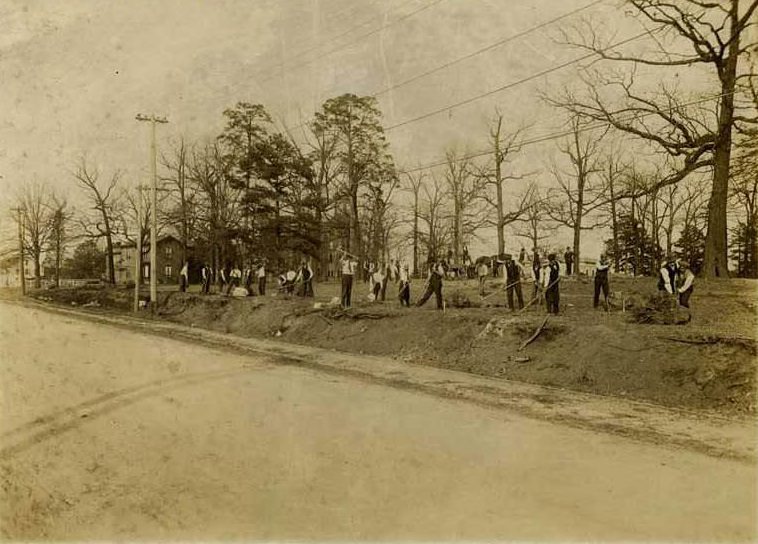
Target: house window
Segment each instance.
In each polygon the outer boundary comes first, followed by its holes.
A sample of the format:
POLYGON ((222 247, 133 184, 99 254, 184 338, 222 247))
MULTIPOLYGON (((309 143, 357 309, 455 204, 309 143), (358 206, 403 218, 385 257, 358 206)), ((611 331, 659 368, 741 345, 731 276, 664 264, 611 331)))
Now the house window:
POLYGON ((171 258, 173 253, 173 247, 169 245, 165 247, 165 254, 166 258, 171 258))
POLYGON ((170 265, 165 265, 164 271, 164 275, 168 278, 172 277, 172 266, 170 265))

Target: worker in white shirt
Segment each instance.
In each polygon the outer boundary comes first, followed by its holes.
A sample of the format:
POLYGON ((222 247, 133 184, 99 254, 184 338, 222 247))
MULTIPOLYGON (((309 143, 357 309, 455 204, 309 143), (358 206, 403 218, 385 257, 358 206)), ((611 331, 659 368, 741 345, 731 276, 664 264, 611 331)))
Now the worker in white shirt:
POLYGON ((351 296, 354 277, 358 264, 352 257, 352 256, 343 251, 343 254, 340 262, 341 264, 342 279, 341 292, 341 306, 344 308, 350 308, 351 304, 351 296))
POLYGON ((207 295, 210 291, 210 285, 212 281, 212 268, 206 264, 204 264, 201 270, 202 280, 202 288, 201 293, 207 295))
POLYGON ((235 265, 232 269, 230 273, 230 280, 228 285, 226 294, 229 295, 231 294, 232 290, 240 285, 242 277, 242 273, 240 269, 235 265))
POLYGON ((258 291, 260 296, 265 296, 266 284, 266 274, 265 259, 259 263, 256 274, 258 281, 258 291))
POLYGON ((679 274, 679 267, 677 263, 673 258, 669 257, 663 264, 660 270, 659 275, 658 287, 659 291, 664 291, 670 295, 674 295, 677 291, 676 282, 677 284, 677 277, 679 274))
POLYGON ((679 298, 679 303, 680 305, 689 309, 689 300, 694 288, 694 282, 695 276, 687 262, 679 262, 680 273, 683 277, 683 282, 681 286, 678 290, 679 298))
POLYGON ((485 260, 481 260, 477 266, 477 274, 479 282, 479 295, 484 297, 486 280, 489 274, 489 268, 485 260))
POLYGON ((594 290, 593 307, 596 308, 599 306, 599 300, 601 289, 604 297, 604 307, 608 310, 609 283, 608 278, 610 265, 605 254, 601 254, 599 261, 596 264, 594 279, 594 290))
POLYGON ((417 302, 416 306, 420 307, 424 305, 426 301, 430 298, 432 294, 435 294, 437 306, 437 310, 444 310, 442 291, 443 279, 445 276, 445 270, 441 262, 436 262, 431 265, 426 291, 421 299, 417 302))
POLYGON ((542 272, 542 282, 544 289, 545 300, 548 313, 558 314, 560 306, 560 266, 557 260, 555 252, 548 255, 548 262, 545 268, 542 272))
POLYGON ((409 268, 408 264, 404 264, 400 271, 398 276, 399 280, 399 298, 401 306, 410 307, 410 279, 409 268))
POLYGON ((369 293, 373 295, 373 301, 377 302, 380 300, 380 296, 384 282, 385 277, 383 272, 383 268, 380 266, 372 269, 369 279, 371 287, 371 292, 369 293))
POLYGON ((189 262, 185 261, 181 269, 180 274, 180 292, 187 292, 188 282, 188 263, 189 262))

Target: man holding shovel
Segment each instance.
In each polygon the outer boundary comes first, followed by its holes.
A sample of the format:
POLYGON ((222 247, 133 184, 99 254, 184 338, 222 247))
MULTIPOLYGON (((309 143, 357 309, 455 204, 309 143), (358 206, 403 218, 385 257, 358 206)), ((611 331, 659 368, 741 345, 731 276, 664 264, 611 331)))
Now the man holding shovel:
POLYGON ((505 286, 507 297, 508 306, 511 311, 515 311, 514 304, 514 291, 518 299, 519 309, 523 309, 524 307, 523 297, 521 283, 521 279, 523 272, 523 266, 517 261, 512 258, 505 262, 505 286))

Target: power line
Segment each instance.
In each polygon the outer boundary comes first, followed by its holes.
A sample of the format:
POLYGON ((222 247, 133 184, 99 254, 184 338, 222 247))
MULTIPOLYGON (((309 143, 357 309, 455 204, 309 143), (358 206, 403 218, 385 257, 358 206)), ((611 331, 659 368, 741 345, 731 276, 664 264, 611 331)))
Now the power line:
MULTIPOLYGON (((595 6, 607 0, 595 0, 587 4, 517 33, 506 37, 485 46, 479 49, 404 80, 391 86, 376 92, 370 96, 375 98, 381 95, 453 66, 459 63, 499 47, 541 29, 595 6)), ((294 126, 291 130, 295 130, 306 125, 310 121, 306 121, 294 126)))
MULTIPOLYGON (((309 53, 313 52, 328 44, 337 40, 351 33, 355 30, 364 26, 381 16, 374 15, 360 23, 351 27, 337 35, 334 36, 312 47, 299 52, 275 65, 263 68, 262 71, 277 70, 285 66, 289 62, 309 53)), ((415 0, 407 0, 398 7, 401 9, 415 0)))
MULTIPOLYGON (((300 52, 289 58, 284 60, 278 65, 265 68, 249 77, 235 84, 228 86, 224 94, 229 94, 230 91, 234 91, 254 80, 254 76, 264 72, 281 68, 288 62, 296 58, 317 50, 325 45, 342 37, 365 25, 372 20, 377 18, 377 15, 372 18, 350 28, 338 35, 309 49, 300 52)), ((435 0, 430 3, 400 18, 359 36, 356 39, 329 50, 313 58, 291 66, 288 69, 285 74, 292 71, 292 69, 310 64, 333 53, 351 45, 361 39, 381 31, 394 25, 442 1, 443 0, 435 0)), ((263 83, 277 77, 278 74, 273 74, 258 81, 258 83, 263 83)), ((401 9, 416 0, 407 0, 395 9, 401 9)))
MULTIPOLYGON (((473 96, 463 100, 444 107, 401 122, 385 128, 385 132, 431 117, 474 102, 493 95, 545 76, 551 73, 594 57, 599 54, 595 52, 591 52, 526 77, 499 87, 478 95, 473 96)), ((606 49, 614 49, 650 34, 646 31, 611 45, 606 49)))
MULTIPOLYGON (((531 145, 557 139, 574 134, 574 129, 569 129, 525 140, 518 144, 518 149, 531 145)), ((696 105, 716 99, 735 94, 736 90, 726 93, 721 93, 661 110, 670 112, 676 109, 696 105)), ((442 166, 448 163, 448 159, 440 160, 410 169, 403 170, 396 172, 399 174, 407 174, 442 166)), ((488 149, 479 151, 457 158, 454 162, 459 162, 487 155, 493 151, 489 147, 488 149)), ((585 126, 577 130, 578 133, 582 133, 602 129, 608 126, 609 122, 598 122, 598 123, 585 126)), ((647 112, 625 118, 619 122, 626 122, 658 114, 655 112, 647 112)), ((505 144, 505 139, 500 141, 505 144)))
MULTIPOLYGON (((368 37, 378 33, 432 7, 444 0, 432 0, 432 1, 417 9, 390 22, 361 35, 352 40, 345 43, 337 47, 331 49, 313 58, 291 66, 284 75, 289 72, 294 68, 308 65, 358 42, 368 37)), ((276 77, 279 74, 274 74, 270 76, 262 79, 257 83, 264 83, 276 77)), ((404 6, 410 2, 406 2, 401 6, 404 6)))
POLYGON ((382 90, 372 95, 374 97, 381 95, 425 77, 483 53, 499 47, 524 36, 560 21, 566 18, 586 10, 607 0, 595 0, 595 1, 554 18, 502 39, 489 45, 458 58, 398 83, 382 90))

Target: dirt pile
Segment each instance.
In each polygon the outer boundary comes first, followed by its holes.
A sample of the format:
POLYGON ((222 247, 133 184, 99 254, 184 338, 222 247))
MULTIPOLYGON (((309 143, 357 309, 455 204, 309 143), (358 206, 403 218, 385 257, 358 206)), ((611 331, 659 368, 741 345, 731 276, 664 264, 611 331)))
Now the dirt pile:
MULTIPOLYGON (((402 308, 392 296, 384 303, 369 302, 357 296, 352 309, 344 310, 332 304, 340 286, 333 284, 317 284, 317 298, 275 296, 239 298, 176 292, 162 293, 156 318, 248 337, 265 337, 341 351, 390 357, 397 360, 570 389, 647 400, 670 406, 716 410, 723 413, 755 413, 756 346, 754 333, 758 320, 755 310, 744 303, 754 295, 753 285, 734 281, 697 285, 691 323, 673 327, 664 307, 658 306, 654 279, 613 278, 610 311, 592 307, 592 283, 564 280, 561 287, 561 314, 547 319, 542 304, 533 304, 520 313, 505 309, 505 295, 496 291, 481 304, 476 280, 446 283, 446 311, 437 311, 433 306, 402 308), (464 304, 467 299, 472 306, 459 308, 452 304, 464 304)), ((129 293, 90 289, 84 293, 44 292, 63 304, 97 301, 105 307, 129 308, 129 293)))
POLYGON ((133 304, 133 291, 123 288, 119 289, 102 286, 95 287, 63 288, 31 291, 30 296, 44 302, 51 302, 72 307, 98 308, 122 311, 131 309, 133 304))

